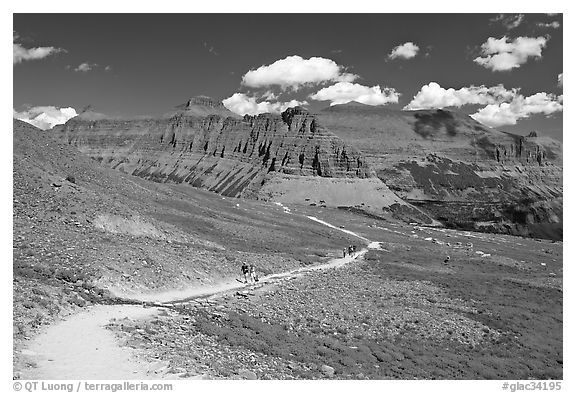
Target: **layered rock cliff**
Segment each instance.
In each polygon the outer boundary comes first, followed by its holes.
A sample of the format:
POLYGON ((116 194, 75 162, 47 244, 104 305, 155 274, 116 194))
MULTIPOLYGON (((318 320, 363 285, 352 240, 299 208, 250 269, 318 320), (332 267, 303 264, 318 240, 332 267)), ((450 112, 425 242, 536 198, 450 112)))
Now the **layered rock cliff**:
POLYGON ((431 222, 430 216, 450 227, 560 239, 562 235, 562 146, 560 142, 533 134, 521 136, 488 129, 465 114, 441 110, 417 111, 397 111, 354 103, 334 106, 315 115, 299 107, 289 109, 280 115, 267 114, 240 117, 227 110, 222 104, 207 97, 196 97, 159 118, 115 119, 92 113, 85 113, 54 129, 60 137, 103 164, 133 175, 160 182, 186 183, 231 197, 244 197, 286 202, 355 207, 378 213, 388 212, 396 217, 410 221, 431 222))
POLYGON ((383 182, 405 201, 418 206, 443 223, 454 227, 560 239, 562 235, 562 144, 555 140, 532 133, 522 136, 487 128, 466 115, 443 110, 397 111, 355 103, 330 107, 318 114, 318 120, 342 139, 358 148, 383 182))
POLYGON ((361 153, 324 128, 315 118, 302 108, 290 108, 281 115, 265 114, 240 118, 227 110, 222 104, 205 97, 193 98, 175 111, 156 119, 109 119, 89 113, 83 114, 54 129, 59 136, 85 153, 106 165, 137 176, 161 182, 167 181, 181 183, 186 183, 228 196, 255 196, 267 175, 275 172, 288 175, 313 176, 332 178, 352 178, 363 179, 374 176, 361 153))

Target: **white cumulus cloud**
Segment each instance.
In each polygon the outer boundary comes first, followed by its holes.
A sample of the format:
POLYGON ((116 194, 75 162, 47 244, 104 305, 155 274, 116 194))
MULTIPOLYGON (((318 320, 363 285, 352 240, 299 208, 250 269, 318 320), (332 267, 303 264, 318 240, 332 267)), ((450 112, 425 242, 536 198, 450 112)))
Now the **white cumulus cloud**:
POLYGON ((292 100, 285 102, 273 102, 265 101, 257 102, 256 97, 252 97, 242 93, 236 93, 231 96, 223 100, 222 102, 226 108, 235 113, 241 115, 249 114, 250 115, 257 115, 263 113, 280 113, 289 108, 309 104, 305 101, 292 100))
POLYGON ((430 82, 428 85, 424 85, 409 104, 404 107, 405 110, 412 110, 451 107, 460 107, 464 105, 476 104, 483 105, 503 102, 511 99, 515 97, 518 89, 506 90, 502 84, 493 87, 477 86, 463 87, 457 90, 453 88, 445 89, 435 82, 430 82))
POLYGON ((396 46, 391 52, 388 56, 388 58, 393 59, 400 58, 405 59, 409 59, 415 57, 420 49, 417 45, 412 42, 407 42, 403 44, 396 46))
POLYGON ((557 21, 553 21, 548 23, 542 22, 538 22, 536 25, 541 28, 550 28, 557 29, 561 27, 560 23, 557 21))
POLYGON ((500 14, 495 17, 490 19, 491 22, 501 23, 507 30, 511 30, 518 27, 522 23, 525 18, 525 14, 500 14))
POLYGON ((432 109, 438 109, 448 107, 461 107, 467 105, 477 105, 484 106, 470 117, 489 127, 496 127, 504 125, 515 125, 519 119, 527 118, 535 114, 542 114, 549 115, 563 110, 563 96, 540 92, 527 97, 521 94, 517 88, 507 89, 501 84, 492 87, 480 86, 463 87, 457 90, 453 88, 444 88, 435 82, 431 82, 427 85, 424 85, 409 104, 404 107, 405 110, 432 109))
POLYGON ((546 46, 547 40, 544 36, 535 38, 529 37, 518 37, 512 41, 509 41, 508 37, 505 36, 499 39, 489 37, 486 42, 481 45, 481 51, 482 55, 474 59, 474 62, 493 71, 508 71, 519 67, 528 61, 530 57, 539 58, 542 56, 542 49, 546 46))
POLYGON ((53 106, 36 106, 20 112, 13 110, 13 117, 26 122, 44 130, 49 129, 59 124, 63 124, 70 119, 78 115, 75 109, 71 107, 64 107, 60 108, 53 106))
POLYGON ((296 90, 305 85, 313 85, 333 81, 353 81, 359 77, 353 74, 344 72, 344 68, 330 59, 319 57, 312 57, 308 59, 295 55, 277 61, 269 65, 263 65, 256 69, 248 71, 242 78, 242 85, 255 88, 277 85, 283 89, 290 88, 296 90))
POLYGON ((526 97, 519 95, 510 102, 506 102, 498 104, 491 104, 483 108, 470 116, 483 124, 490 127, 497 127, 505 125, 512 125, 516 124, 518 120, 530 117, 531 115, 538 114, 550 115, 563 110, 562 101, 564 97, 542 92, 526 97))
POLYGON ((20 63, 24 61, 33 60, 37 60, 42 59, 48 56, 61 52, 67 52, 63 49, 50 46, 48 47, 44 47, 26 48, 19 43, 14 42, 18 40, 19 36, 15 31, 13 34, 13 65, 20 63))
POLYGON ((92 70, 98 66, 97 64, 93 63, 83 62, 85 63, 82 63, 75 68, 74 71, 79 72, 88 72, 92 70))
POLYGON ((356 83, 346 82, 339 82, 331 86, 322 89, 309 96, 316 101, 331 101, 331 105, 343 104, 354 101, 369 105, 384 105, 390 103, 397 103, 400 95, 395 89, 386 87, 382 88, 378 85, 371 87, 361 85, 356 83))

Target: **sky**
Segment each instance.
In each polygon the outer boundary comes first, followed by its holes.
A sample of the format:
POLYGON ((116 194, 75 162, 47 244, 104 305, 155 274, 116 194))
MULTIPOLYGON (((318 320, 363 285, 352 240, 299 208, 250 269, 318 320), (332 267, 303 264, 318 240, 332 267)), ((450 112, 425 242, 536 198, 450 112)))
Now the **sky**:
POLYGON ((45 129, 65 121, 90 105, 92 110, 111 115, 160 115, 196 95, 206 95, 222 101, 226 107, 239 114, 277 113, 290 106, 303 105, 314 111, 333 105, 354 101, 401 110, 440 108, 462 111, 487 126, 524 135, 532 131, 562 140, 563 82, 563 14, 374 14, 13 14, 13 115, 45 129))

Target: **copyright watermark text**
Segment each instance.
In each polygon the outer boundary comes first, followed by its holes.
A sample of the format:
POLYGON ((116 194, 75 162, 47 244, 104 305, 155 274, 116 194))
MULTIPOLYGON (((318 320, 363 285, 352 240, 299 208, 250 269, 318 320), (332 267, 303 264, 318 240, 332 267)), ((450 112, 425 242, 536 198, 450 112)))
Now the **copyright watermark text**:
POLYGON ((72 383, 68 383, 41 381, 17 381, 13 383, 13 391, 22 391, 31 392, 42 391, 65 392, 90 392, 103 391, 107 392, 138 391, 172 391, 173 387, 172 383, 157 383, 135 382, 123 381, 125 382, 112 382, 108 383, 80 381, 72 383))
POLYGON ((512 393, 520 391, 557 391, 561 390, 562 386, 560 381, 539 381, 521 382, 517 381, 515 382, 504 382, 502 385, 502 390, 512 392, 512 393))

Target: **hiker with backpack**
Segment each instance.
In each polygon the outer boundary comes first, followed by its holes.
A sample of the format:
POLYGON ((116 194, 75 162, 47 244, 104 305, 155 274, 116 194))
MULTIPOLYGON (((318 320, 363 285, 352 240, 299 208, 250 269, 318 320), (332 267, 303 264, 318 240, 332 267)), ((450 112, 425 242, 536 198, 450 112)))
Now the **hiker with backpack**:
POLYGON ((250 269, 246 262, 243 262, 241 269, 242 273, 243 274, 245 283, 249 283, 248 282, 250 275, 250 269))
POLYGON ((259 279, 256 273, 255 267, 252 263, 249 267, 250 277, 252 281, 252 283, 259 281, 259 279))

